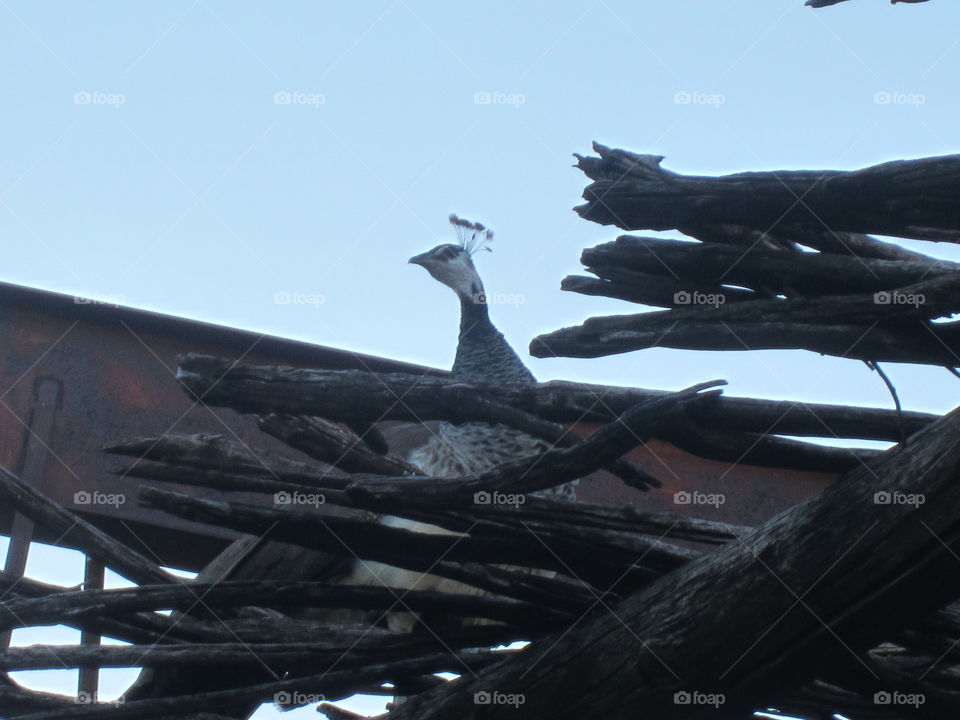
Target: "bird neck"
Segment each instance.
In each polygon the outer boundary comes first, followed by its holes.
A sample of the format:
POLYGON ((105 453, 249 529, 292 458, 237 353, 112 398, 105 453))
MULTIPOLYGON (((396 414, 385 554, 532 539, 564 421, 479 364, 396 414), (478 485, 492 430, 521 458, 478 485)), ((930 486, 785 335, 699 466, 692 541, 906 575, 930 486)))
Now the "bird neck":
POLYGON ((522 384, 536 382, 533 376, 507 341, 490 320, 488 307, 481 290, 480 296, 465 297, 461 295, 461 315, 459 340, 452 372, 454 378, 473 382, 522 384))

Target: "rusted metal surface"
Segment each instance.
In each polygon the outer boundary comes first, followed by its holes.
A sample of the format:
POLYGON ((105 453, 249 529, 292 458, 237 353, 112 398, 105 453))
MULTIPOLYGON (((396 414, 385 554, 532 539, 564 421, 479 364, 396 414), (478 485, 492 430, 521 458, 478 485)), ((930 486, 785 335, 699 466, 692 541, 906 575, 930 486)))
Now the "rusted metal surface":
MULTIPOLYGON (((136 489, 144 481, 119 477, 110 471, 121 463, 99 451, 105 444, 129 436, 203 432, 221 433, 252 448, 271 448, 294 452, 259 431, 252 420, 225 409, 212 410, 189 399, 175 378, 177 354, 199 352, 241 358, 248 362, 383 371, 429 371, 409 364, 154 313, 80 301, 75 297, 0 283, 0 463, 31 480, 46 493, 146 555, 173 566, 198 570, 223 546, 227 535, 136 506, 136 489), (51 382, 62 389, 56 409, 52 409, 45 389, 51 382)), ((13 521, 9 508, 0 508, 0 532, 10 534, 13 521)), ((69 546, 71 538, 50 538, 38 527, 35 539, 69 546)), ((214 495, 215 491, 181 488, 201 496, 214 495)), ((16 535, 24 539, 27 527, 19 521, 16 535)))
MULTIPOLYGON (((10 285, 0 285, 0 338, 3 344, 0 374, 0 463, 30 478, 48 494, 138 550, 169 565, 197 571, 221 549, 230 535, 138 507, 135 490, 144 481, 113 474, 121 462, 100 452, 101 446, 122 438, 173 432, 214 432, 256 448, 291 450, 259 431, 252 420, 225 409, 212 410, 189 399, 175 380, 176 356, 189 351, 237 358, 250 363, 389 371, 441 372, 380 358, 143 311, 77 301, 73 297, 10 285), (51 387, 59 391, 53 403, 51 387)), ((641 494, 602 472, 582 483, 578 496, 591 502, 626 503, 651 510, 675 510, 700 517, 754 525, 820 490, 831 481, 831 476, 738 466, 698 459, 665 444, 653 442, 631 454, 635 461, 665 484, 661 490, 641 494), (682 502, 682 492, 723 495, 724 503, 682 502)), ((394 427, 388 435, 399 450, 417 442, 423 429, 394 427)), ((8 510, 0 508, 0 532, 10 533, 12 518, 8 510)), ((70 538, 49 538, 37 528, 37 539, 69 546, 70 538)), ((215 496, 215 490, 178 488, 202 496, 215 496)), ((585 434, 592 428, 586 424, 577 431, 585 434)))
POLYGON ((638 492, 607 473, 599 473, 578 489, 578 499, 590 502, 612 504, 628 504, 651 511, 662 512, 672 511, 704 519, 743 525, 755 525, 818 493, 837 479, 833 474, 792 471, 733 464, 699 458, 660 441, 652 441, 631 452, 628 457, 633 463, 661 481, 663 487, 649 492, 638 492))

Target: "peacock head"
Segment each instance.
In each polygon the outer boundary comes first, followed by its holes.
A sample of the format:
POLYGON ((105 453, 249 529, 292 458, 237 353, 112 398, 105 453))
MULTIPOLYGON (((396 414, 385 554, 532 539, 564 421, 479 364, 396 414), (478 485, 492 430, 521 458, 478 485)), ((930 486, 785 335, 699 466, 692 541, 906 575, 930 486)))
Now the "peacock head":
POLYGON ((448 243, 442 244, 426 252, 410 258, 409 263, 421 265, 437 280, 450 288, 463 300, 473 302, 483 302, 484 294, 483 286, 471 256, 478 251, 491 249, 487 245, 492 239, 494 233, 479 223, 472 223, 451 214, 450 221, 457 230, 459 244, 448 243))

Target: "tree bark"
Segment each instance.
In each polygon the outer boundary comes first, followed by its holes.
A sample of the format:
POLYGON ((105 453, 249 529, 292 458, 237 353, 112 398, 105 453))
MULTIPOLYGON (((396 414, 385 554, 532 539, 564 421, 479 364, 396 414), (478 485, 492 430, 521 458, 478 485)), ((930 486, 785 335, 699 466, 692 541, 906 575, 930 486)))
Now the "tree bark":
POLYGON ((672 720, 710 717, 713 706, 674 703, 677 692, 723 693, 727 712, 765 707, 776 696, 809 680, 812 674, 832 670, 916 618, 942 607, 960 594, 955 554, 960 547, 960 522, 953 510, 960 502, 960 487, 955 480, 960 461, 960 414, 956 410, 902 447, 888 452, 872 469, 857 469, 819 495, 762 525, 755 533, 695 561, 605 611, 596 611, 566 635, 542 642, 472 678, 464 678, 411 699, 393 713, 396 720, 444 718, 514 718, 514 707, 474 704, 474 692, 524 693, 524 718, 560 720, 588 717, 633 720, 640 707, 646 716, 672 720), (924 504, 877 503, 877 492, 923 495, 924 504))
POLYGON ((890 162, 854 171, 797 171, 751 172, 718 177, 686 176, 661 168, 662 156, 640 155, 594 143, 593 147, 600 157, 577 156, 579 168, 593 181, 583 192, 587 203, 575 209, 585 219, 630 230, 668 230, 727 224, 751 227, 761 231, 783 227, 823 229, 939 241, 960 242, 960 209, 955 200, 960 194, 960 155, 890 162))
POLYGON ((949 306, 959 305, 955 279, 944 277, 899 289, 900 298, 916 298, 916 303, 879 303, 873 295, 839 295, 789 300, 756 300, 728 305, 701 305, 633 315, 590 318, 580 326, 565 328, 535 338, 531 343, 530 353, 537 357, 597 357, 653 347, 668 347, 699 350, 803 349, 824 354, 876 362, 889 361, 954 367, 960 356, 960 326, 957 322, 931 323, 926 318, 952 314, 949 306))

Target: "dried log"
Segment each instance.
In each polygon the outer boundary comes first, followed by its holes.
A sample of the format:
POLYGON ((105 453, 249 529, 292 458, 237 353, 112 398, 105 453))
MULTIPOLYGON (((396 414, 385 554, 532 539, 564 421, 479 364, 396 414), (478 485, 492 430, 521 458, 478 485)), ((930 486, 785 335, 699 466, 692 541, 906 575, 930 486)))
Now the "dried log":
POLYGON ((416 659, 381 663, 360 668, 337 669, 305 677, 289 677, 278 681, 200 694, 127 702, 113 706, 84 705, 72 703, 63 708, 22 716, 22 720, 133 720, 163 718, 182 720, 186 713, 195 713, 207 710, 216 711, 229 704, 248 702, 263 702, 272 700, 280 693, 304 693, 327 697, 346 696, 363 690, 375 683, 389 682, 393 679, 442 672, 462 672, 464 667, 479 670, 499 660, 496 654, 466 651, 457 653, 439 653, 416 659))
POLYGON ((631 315, 590 318, 581 326, 562 329, 536 338, 531 342, 530 353, 538 357, 597 357, 653 347, 716 350, 804 349, 824 354, 877 362, 884 361, 954 366, 960 356, 960 326, 955 322, 930 324, 925 318, 952 314, 950 307, 958 305, 957 280, 947 277, 908 286, 898 291, 904 297, 922 298, 917 304, 879 304, 872 295, 821 296, 813 299, 775 300, 757 300, 729 306, 701 306, 631 315))
POLYGON ((142 583, 154 583, 173 582, 174 578, 146 558, 110 537, 83 519, 59 505, 42 492, 30 486, 5 468, 0 467, 0 498, 18 512, 56 534, 65 535, 69 532, 72 545, 86 554, 97 559, 131 580, 142 583))
POLYGON ((788 467, 811 472, 841 473, 869 463, 880 455, 880 451, 860 448, 840 448, 821 446, 785 438, 729 432, 707 428, 692 422, 684 423, 664 434, 663 438, 699 456, 726 461, 736 465, 746 464, 761 467, 788 467))
MULTIPOLYGON (((714 427, 736 432, 836 438, 854 438, 893 441, 899 440, 901 426, 908 435, 919 431, 937 419, 937 415, 908 411, 899 414, 892 410, 811 403, 786 400, 766 400, 723 395, 688 409, 688 415, 702 427, 714 427)), ((564 421, 568 418, 585 417, 594 420, 610 420, 643 400, 666 395, 669 391, 639 389, 558 381, 552 381, 538 386, 527 393, 509 392, 502 395, 503 400, 556 420, 564 421)))
MULTIPOLYGON (((448 392, 436 397, 416 389, 425 376, 410 376, 393 373, 378 375, 357 371, 300 370, 286 367, 270 368, 265 379, 261 368, 201 355, 188 355, 181 358, 178 376, 189 391, 209 405, 225 404, 241 412, 308 414, 350 424, 365 424, 386 419, 404 419, 419 422, 436 418, 457 423, 479 420, 507 425, 560 446, 569 446, 577 442, 568 429, 527 412, 489 399, 470 386, 445 379, 441 382, 448 392), (316 394, 306 399, 282 392, 304 372, 339 379, 333 393, 325 384, 315 385, 316 394), (231 387, 226 389, 207 375, 214 368, 219 368, 221 382, 229 375, 231 387), (390 380, 395 384, 410 383, 401 395, 391 395, 390 380), (273 396, 276 390, 284 395, 279 400, 273 396), (396 403, 396 397, 404 397, 404 403, 396 403), (225 400, 232 395, 241 402, 225 400)), ((637 489, 645 490, 661 486, 657 479, 623 461, 615 458, 604 468, 637 489)))
MULTIPOLYGON (((960 488, 955 481, 960 451, 955 439, 960 429, 960 412, 956 411, 913 438, 908 445, 890 451, 869 470, 857 469, 816 497, 767 522, 742 542, 730 543, 653 584, 604 613, 588 619, 555 642, 547 641, 482 673, 412 698, 395 711, 395 720, 479 717, 471 695, 483 689, 525 693, 524 715, 528 717, 582 718, 587 712, 613 720, 636 717, 636 707, 657 718, 703 718, 713 710, 710 706, 675 705, 673 694, 686 689, 725 694, 725 713, 765 707, 818 672, 829 673, 849 661, 851 651, 865 650, 912 619, 933 611, 960 595, 954 552, 960 545, 960 524, 952 510, 960 500, 960 488), (876 504, 875 492, 923 493, 924 504, 876 504)), ((483 708, 485 718, 511 717, 512 707, 483 708)))
MULTIPOLYGON (((722 297, 728 292, 737 297, 730 285, 762 290, 786 296, 844 295, 896 289, 939 277, 957 275, 960 265, 931 258, 921 261, 887 260, 820 253, 791 253, 770 249, 761 245, 743 248, 713 243, 697 243, 647 237, 621 236, 615 241, 584 250, 580 261, 601 277, 607 277, 607 269, 626 269, 654 276, 664 276, 679 282, 678 292, 698 290, 709 294, 720 293, 722 297)), ((670 306, 681 304, 675 301, 670 306)))
POLYGON ((339 518, 319 519, 304 512, 280 512, 237 503, 216 502, 144 487, 140 494, 145 504, 190 519, 253 533, 271 529, 271 535, 284 542, 448 578, 492 593, 573 611, 583 607, 595 596, 578 582, 499 569, 479 563, 496 563, 544 569, 561 573, 574 572, 582 580, 603 588, 622 576, 625 587, 644 584, 657 574, 650 566, 657 562, 678 565, 685 559, 685 552, 671 553, 669 546, 638 540, 638 547, 626 548, 608 542, 601 557, 587 553, 567 554, 563 547, 548 548, 528 533, 501 533, 500 537, 480 538, 430 534, 339 518), (631 565, 640 556, 649 563, 631 565))
POLYGON ((40 582, 23 576, 16 575, 0 570, 0 598, 11 597, 39 597, 66 591, 80 589, 79 586, 69 588, 40 582))
POLYGON ((288 445, 345 472, 393 475, 416 474, 420 471, 400 458, 386 456, 373 451, 358 435, 322 418, 299 415, 285 415, 272 413, 260 418, 258 423, 261 430, 280 439, 288 445))
MULTIPOLYGON (((641 402, 669 394, 663 391, 555 381, 528 386, 464 385, 445 377, 398 374, 373 374, 360 371, 337 371, 237 364, 230 360, 200 355, 181 357, 181 378, 189 390, 211 405, 222 405, 244 412, 316 413, 338 422, 357 415, 369 420, 422 420, 445 419, 448 413, 459 421, 479 421, 511 423, 503 416, 485 412, 490 406, 470 408, 459 401, 466 395, 484 396, 496 402, 496 407, 511 406, 556 423, 609 421, 641 402), (404 404, 395 403, 398 396, 404 397, 404 404)), ((801 436, 899 441, 901 416, 891 410, 721 396, 688 409, 691 417, 702 424, 736 431, 801 436)), ((936 419, 936 415, 905 411, 902 418, 906 433, 916 432, 936 419)))
MULTIPOLYGON (((383 611, 394 608, 397 602, 397 593, 385 588, 340 585, 320 582, 270 580, 254 581, 141 586, 136 588, 70 592, 46 597, 8 601, 0 606, 0 629, 59 623, 69 624, 88 617, 120 617, 126 614, 165 609, 186 610, 194 606, 200 596, 205 606, 215 610, 251 606, 278 608, 351 608, 383 611)), ((413 612, 433 612, 466 617, 480 617, 534 628, 567 614, 560 608, 545 615, 543 608, 514 600, 412 590, 404 593, 403 604, 413 612)))
POLYGON ((335 665, 360 666, 420 657, 445 650, 498 646, 544 634, 522 630, 512 626, 493 626, 439 630, 438 635, 380 632, 339 640, 335 627, 332 635, 321 636, 315 641, 303 641, 307 634, 302 630, 298 642, 263 643, 259 642, 199 643, 156 645, 94 646, 56 646, 44 645, 0 650, 0 671, 13 671, 70 668, 84 666, 105 668, 183 666, 193 668, 215 664, 231 667, 244 666, 302 669, 335 665))
POLYGON ((75 701, 56 694, 25 690, 15 685, 3 675, 0 679, 0 706, 5 714, 9 713, 8 717, 16 717, 37 711, 69 708, 75 705, 75 701))
POLYGON ((266 473, 261 477, 250 475, 239 475, 206 468, 198 468, 186 463, 158 463, 140 461, 133 465, 117 469, 115 473, 124 477, 141 478, 184 485, 212 488, 222 492, 285 493, 291 494, 298 493, 310 494, 320 492, 327 494, 332 494, 344 488, 352 481, 351 477, 327 476, 318 472, 316 481, 310 484, 303 484, 271 480, 266 473))
POLYGON ((599 274, 601 278, 593 278, 581 276, 568 276, 561 281, 561 290, 594 296, 603 296, 658 307, 672 307, 676 305, 678 296, 683 297, 680 293, 690 294, 693 289, 706 295, 722 296, 725 303, 756 299, 757 295, 750 291, 738 288, 728 288, 699 284, 694 286, 682 280, 638 273, 605 267, 591 267, 587 270, 599 274), (628 273, 634 276, 629 283, 619 280, 613 280, 608 277, 614 275, 621 277, 628 273))
POLYGON ((683 229, 690 236, 707 243, 719 243, 745 247, 752 247, 759 244, 780 249, 789 248, 799 251, 801 245, 821 252, 865 258, 926 262, 930 262, 932 258, 928 255, 912 251, 893 243, 860 233, 837 232, 821 227, 780 227, 761 230, 738 225, 727 224, 683 229))
POLYGON ((593 181, 583 192, 587 203, 575 209, 584 218, 605 225, 615 225, 626 230, 668 230, 727 224, 744 225, 761 230, 795 226, 939 241, 960 242, 960 211, 954 199, 960 194, 960 156, 956 155, 884 163, 856 171, 785 171, 742 173, 719 177, 684 176, 661 168, 662 156, 640 155, 594 143, 593 148, 600 157, 577 156, 579 168, 593 181))
MULTIPOLYGON (((528 496, 522 506, 505 508, 497 505, 476 505, 454 511, 446 511, 436 506, 420 513, 414 508, 384 508, 378 503, 353 501, 343 493, 330 492, 325 498, 325 504, 336 504, 376 511, 388 510, 406 517, 457 530, 487 521, 521 528, 524 524, 554 523, 559 528, 574 522, 578 527, 652 535, 656 537, 683 539, 712 544, 725 541, 745 532, 747 528, 666 513, 641 512, 628 506, 612 507, 582 503, 574 505, 547 497, 528 496)), ((172 465, 140 463, 125 470, 126 475, 175 481, 181 484, 218 488, 223 491, 252 490, 267 493, 282 491, 308 493, 318 490, 327 491, 345 487, 351 482, 365 482, 363 477, 353 476, 327 483, 318 480, 316 485, 299 485, 276 480, 258 479, 252 485, 248 477, 217 473, 192 467, 188 456, 183 460, 172 453, 172 448, 182 439, 187 442, 187 450, 192 446, 193 436, 166 435, 163 441, 167 443, 166 461, 172 465)), ((150 444, 155 438, 131 440, 130 444, 150 444)))
POLYGON ((626 533, 692 541, 709 544, 718 544, 748 533, 753 528, 686 517, 673 513, 655 513, 639 511, 629 506, 607 506, 578 502, 574 504, 548 497, 529 496, 519 507, 507 507, 496 505, 476 505, 455 510, 433 505, 420 509, 416 505, 392 509, 396 514, 458 531, 466 527, 481 527, 487 525, 504 526, 514 528, 541 528, 545 530, 560 532, 575 526, 579 532, 595 530, 613 533, 626 533))
POLYGON ((269 478, 276 482, 290 483, 293 487, 327 484, 331 478, 347 478, 348 474, 331 466, 321 468, 260 449, 255 451, 244 445, 228 440, 221 435, 201 433, 197 434, 182 434, 172 433, 159 436, 129 439, 109 444, 102 448, 104 452, 175 465, 179 464, 195 470, 209 470, 212 474, 235 477, 269 478))

